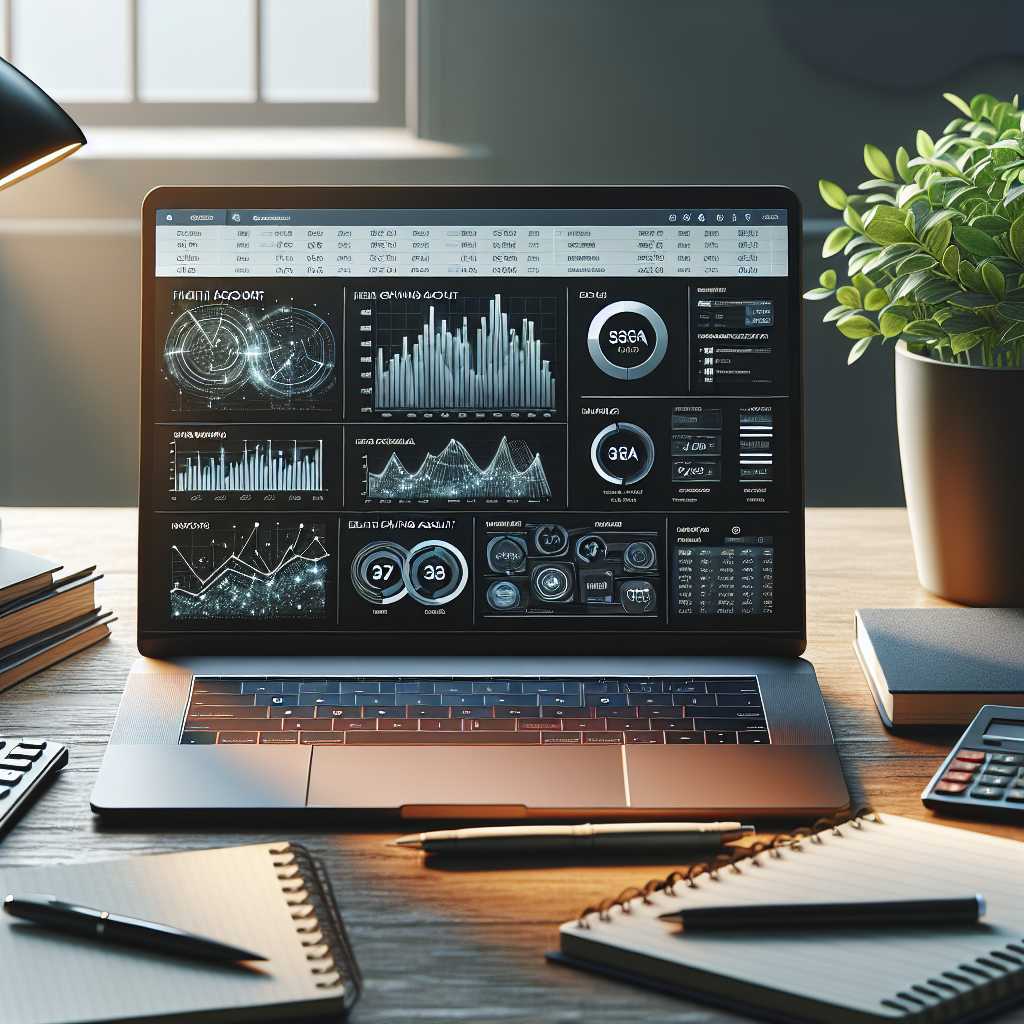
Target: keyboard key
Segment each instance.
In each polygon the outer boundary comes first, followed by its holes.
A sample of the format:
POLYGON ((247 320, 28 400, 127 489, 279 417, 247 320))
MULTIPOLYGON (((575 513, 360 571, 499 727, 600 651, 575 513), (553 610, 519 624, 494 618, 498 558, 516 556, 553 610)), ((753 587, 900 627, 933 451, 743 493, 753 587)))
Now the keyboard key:
POLYGON ((652 713, 651 720, 657 722, 657 728, 669 731, 694 731, 693 719, 678 718, 656 718, 652 713))
POLYGON ((14 770, 0 770, 0 785, 12 787, 20 783, 23 777, 22 772, 14 770))
MULTIPOLYGON (((260 702, 257 695, 244 695, 220 694, 194 695, 192 701, 193 706, 253 706, 260 702)), ((262 703, 266 703, 269 697, 264 695, 262 703)))
POLYGON ((968 772, 946 770, 942 776, 942 780, 947 781, 961 783, 966 783, 972 780, 972 774, 968 772))
POLYGON ((578 732, 541 732, 541 742, 544 744, 554 743, 568 745, 578 745, 582 743, 582 733, 578 732))
POLYGON ((282 731, 290 731, 299 730, 328 732, 332 731, 332 721, 324 719, 301 718, 292 720, 282 720, 282 731))
POLYGON ((439 680, 434 682, 434 692, 444 695, 463 694, 473 694, 473 685, 472 681, 443 681, 439 680))
POLYGON ((661 680, 647 679, 641 679, 639 680, 627 680, 622 682, 622 689, 627 693, 663 693, 663 684, 661 680))
POLYGON ((578 728, 589 731, 606 731, 608 728, 608 724, 605 718, 584 719, 573 722, 572 727, 574 729, 578 728))
POLYGON ((302 707, 296 706, 294 707, 272 707, 268 708, 270 719, 287 718, 309 718, 311 719, 316 717, 316 706, 312 706, 302 707))
POLYGON ((767 732, 739 732, 737 736, 740 744, 770 744, 770 738, 767 732))
MULTIPOLYGON (((1005 791, 1001 788, 990 786, 976 786, 970 791, 970 796, 975 799, 994 800, 1000 800, 1003 796, 1005 791)), ((937 789, 939 784, 936 784, 937 789)))
POLYGON ((590 708, 586 707, 549 707, 541 708, 541 717, 586 720, 590 720, 590 708))
POLYGON ((1024 754, 996 753, 992 755, 991 764, 1012 765, 1020 765, 1024 764, 1024 754))
POLYGON ((315 708, 315 717, 320 718, 340 719, 343 718, 362 718, 362 707, 350 706, 346 707, 326 706, 321 705, 315 708))
POLYGON ((625 731, 650 731, 651 727, 649 719, 645 717, 641 719, 616 721, 615 727, 620 728, 625 731))
POLYGON ((257 743, 260 734, 256 732, 221 732, 217 734, 217 744, 244 744, 253 745, 257 743))
POLYGON ((582 706, 582 698, 577 694, 549 694, 541 693, 539 696, 540 707, 571 706, 582 706))
POLYGON ((719 707, 761 707, 761 700, 759 694, 717 694, 717 703, 719 707))
POLYGON ((1006 802, 1019 802, 1024 803, 1024 789, 1016 789, 1016 788, 1008 791, 1006 795, 1006 802))
POLYGON ((32 761, 8 756, 0 760, 0 770, 11 770, 23 772, 29 771, 32 766, 32 761))
MULTIPOLYGON (((744 723, 729 719, 716 718, 712 719, 694 718, 694 729, 708 731, 727 731, 734 732, 738 729, 744 727, 744 723)), ((760 719, 755 724, 764 726, 764 720, 760 719)))
POLYGON ((452 718, 459 718, 463 719, 476 718, 494 718, 494 708, 487 706, 482 707, 478 706, 471 706, 467 707, 457 706, 449 708, 452 718))
POLYGON ((356 705, 365 707, 388 706, 395 706, 397 698, 395 694, 355 693, 356 705))
POLYGON ((368 718, 373 717, 379 719, 385 718, 398 719, 403 719, 407 717, 405 706, 385 706, 383 707, 376 706, 372 707, 364 707, 363 712, 363 717, 368 718))
POLYGON ((212 744, 216 743, 216 733, 212 732, 201 732, 187 731, 182 734, 181 745, 197 745, 212 744))
POLYGON ((440 706, 442 702, 442 695, 426 694, 396 694, 396 700, 399 698, 409 706, 417 706, 421 707, 440 706))
POLYGON ((673 705, 687 707, 704 707, 708 706, 713 707, 717 706, 715 695, 699 694, 672 694, 672 701, 673 705))
POLYGON ((730 680, 722 681, 706 680, 707 691, 709 694, 730 693, 749 693, 758 694, 759 692, 756 679, 748 680, 730 680))
POLYGON ((194 687, 194 693, 203 692, 230 692, 248 694, 280 694, 284 693, 283 684, 279 682, 271 682, 247 681, 240 684, 240 689, 236 688, 232 690, 206 689, 201 691, 198 686, 194 687))
POLYGON ((456 694, 444 692, 442 696, 442 704, 455 707, 484 706, 486 699, 484 695, 476 695, 456 694))
POLYGON ((338 680, 332 681, 303 681, 300 685, 300 694, 312 693, 321 694, 338 694, 340 691, 340 684, 338 680))
POLYGON ((515 731, 511 732, 466 731, 454 732, 441 731, 436 733, 414 732, 390 734, 382 732, 356 732, 346 734, 346 745, 413 744, 421 744, 482 745, 486 744, 505 745, 536 745, 540 743, 540 734, 515 731))
POLYGON ((538 707, 538 696, 534 694, 494 694, 492 695, 484 695, 483 702, 485 706, 504 707, 538 707))
MULTIPOLYGON (((566 692, 565 685, 562 681, 548 680, 540 681, 523 681, 521 685, 523 694, 562 694, 566 692)), ((571 688, 568 692, 574 693, 578 692, 578 684, 570 684, 571 688)))
POLYGON ((494 706, 493 710, 495 718, 516 718, 539 717, 541 713, 539 706, 529 707, 494 706))
POLYGON ((296 744, 298 741, 298 732, 259 732, 259 744, 296 744))
POLYGON ((947 781, 941 781, 936 784, 934 788, 936 792, 946 793, 952 795, 956 795, 962 793, 966 788, 966 784, 961 782, 947 781))
POLYGON ((562 727, 562 722, 558 719, 549 719, 531 718, 518 721, 518 731, 559 731, 562 727))
POLYGON ((481 681, 474 682, 472 692, 480 694, 510 694, 510 682, 506 681, 481 681))
POLYGON ((396 693, 415 693, 429 695, 433 695, 435 692, 434 683, 410 680, 401 680, 396 682, 396 693))
POLYGON ((203 693, 240 694, 254 691, 245 689, 245 687, 259 685, 255 682, 249 682, 226 680, 203 680, 196 678, 193 684, 193 693, 203 693))
POLYGON ((627 698, 630 705, 643 706, 672 705, 673 700, 672 695, 653 693, 649 694, 635 693, 630 693, 627 698))
POLYGON ((981 763, 986 759, 986 752, 966 749, 961 749, 956 753, 956 758, 960 760, 977 763, 981 763))
POLYGON ((1004 777, 985 773, 981 775, 978 781, 981 786, 986 787, 990 787, 1003 788, 1008 786, 1010 780, 1004 777))
POLYGON ((201 720, 216 719, 225 720, 244 719, 242 720, 267 719, 271 710, 275 710, 268 707, 208 708, 197 708, 193 706, 189 708, 188 719, 201 720))
POLYGON ((507 732, 516 731, 517 723, 512 719, 472 719, 465 722, 463 725, 471 731, 479 730, 492 731, 503 731, 507 732))
POLYGON ((691 694, 706 694, 706 687, 704 681, 686 680, 665 680, 664 685, 664 691, 668 693, 691 694))
POLYGON ((410 705, 406 707, 407 717, 421 719, 448 719, 450 715, 450 709, 447 707, 410 705))
POLYGON ((376 720, 371 718, 365 719, 334 719, 332 724, 333 731, 372 731, 376 730, 377 724, 376 720))
POLYGON ((252 697, 241 697, 232 703, 240 703, 246 700, 257 706, 297 706, 299 699, 298 695, 276 694, 257 694, 252 697))
POLYGON ((598 709, 598 714, 609 719, 630 719, 638 717, 638 709, 635 707, 603 707, 598 709))
MULTIPOLYGON (((460 720, 446 719, 420 719, 418 723, 420 732, 429 731, 435 732, 444 731, 461 731, 464 723, 460 720)), ((478 720, 470 720, 472 723, 478 720)), ((478 721, 491 721, 489 720, 480 720, 478 721)))
POLYGON ((588 695, 595 694, 615 694, 619 693, 619 685, 617 681, 599 680, 591 680, 589 679, 582 682, 584 693, 588 695))
POLYGON ((585 699, 587 705, 600 708, 622 706, 627 706, 629 703, 628 696, 624 694, 618 694, 596 695, 592 696, 588 693, 585 699))
POLYGON ((675 732, 669 731, 664 734, 667 743, 672 744, 705 744, 704 732, 675 732))
POLYGON ((341 681, 339 685, 339 692, 343 694, 352 694, 381 693, 381 687, 379 681, 341 681))
POLYGON ((410 731, 418 731, 419 722, 414 719, 400 718, 385 718, 377 720, 377 732, 410 731))
POLYGON ((681 707, 669 706, 644 707, 643 713, 652 719, 656 718, 661 719, 684 720, 685 709, 681 707))
POLYGON ((311 731, 303 733, 298 733, 299 744, 341 745, 345 744, 345 735, 337 733, 327 733, 316 731, 311 731))
POLYGON ((593 731, 588 730, 582 733, 584 743, 624 744, 624 736, 622 732, 604 731, 597 730, 593 731))
POLYGON ((709 744, 733 744, 737 743, 737 734, 733 731, 709 730, 704 730, 705 742, 709 744))
POLYGON ((665 733, 660 731, 626 731, 624 734, 626 744, 665 744, 665 733))

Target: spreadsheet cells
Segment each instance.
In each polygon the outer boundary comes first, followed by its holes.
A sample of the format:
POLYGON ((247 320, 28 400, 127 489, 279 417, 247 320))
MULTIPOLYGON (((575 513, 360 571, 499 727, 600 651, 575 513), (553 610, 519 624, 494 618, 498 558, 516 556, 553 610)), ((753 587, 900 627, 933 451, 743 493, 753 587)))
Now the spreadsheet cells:
POLYGON ((163 347, 168 375, 184 393, 215 405, 244 389, 264 398, 286 403, 325 391, 333 384, 336 355, 335 339, 327 323, 313 312, 282 305, 260 315, 225 304, 208 304, 184 311, 172 324, 163 347))
POLYGON ((549 359, 542 358, 543 342, 534 320, 523 315, 519 329, 510 323, 510 314, 502 311, 500 294, 488 301, 488 314, 479 316, 479 327, 472 323, 470 314, 462 315, 461 321, 437 316, 431 305, 412 344, 408 335, 402 335, 399 346, 394 328, 390 329, 389 354, 382 345, 377 348, 374 371, 374 397, 376 410, 431 410, 454 409, 554 411, 556 404, 556 384, 549 359))
POLYGON ((510 443, 503 437, 492 460, 483 469, 479 466, 465 446, 453 438, 438 455, 427 454, 419 468, 411 473, 394 452, 380 474, 367 473, 367 498, 397 500, 458 499, 518 499, 551 500, 552 494, 539 454, 535 455, 524 442, 517 440, 510 443))
POLYGON ((171 616, 176 619, 242 619, 323 618, 326 612, 329 556, 324 544, 326 528, 323 524, 261 527, 257 522, 249 529, 214 530, 204 536, 191 536, 172 546, 171 616))

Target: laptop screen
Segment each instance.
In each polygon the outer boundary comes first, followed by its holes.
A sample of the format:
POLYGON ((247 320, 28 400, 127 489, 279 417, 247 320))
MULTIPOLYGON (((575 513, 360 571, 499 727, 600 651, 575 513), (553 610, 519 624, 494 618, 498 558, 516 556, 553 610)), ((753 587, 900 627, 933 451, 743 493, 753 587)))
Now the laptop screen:
POLYGON ((723 652, 798 653, 804 637, 798 204, 783 188, 338 188, 157 189, 145 205, 139 641, 142 653, 308 653, 723 652))

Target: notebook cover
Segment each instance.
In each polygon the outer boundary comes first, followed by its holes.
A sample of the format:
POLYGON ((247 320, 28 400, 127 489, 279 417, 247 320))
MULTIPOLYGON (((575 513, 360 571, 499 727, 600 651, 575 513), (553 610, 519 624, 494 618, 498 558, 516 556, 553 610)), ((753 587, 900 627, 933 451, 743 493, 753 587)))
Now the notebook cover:
POLYGON ((111 612, 97 609, 92 612, 21 642, 0 650, 0 691, 69 657, 110 636, 109 624, 117 619, 111 612))
POLYGON ((1024 693, 1024 609, 996 608, 936 608, 932 609, 861 609, 857 612, 863 629, 867 634, 885 678, 884 682, 890 693, 1024 693))
POLYGON ((60 569, 60 565, 44 558, 12 549, 0 547, 0 604, 9 601, 22 594, 29 593, 48 585, 52 579, 52 574, 60 569), (19 590, 20 586, 40 577, 39 586, 19 590))
POLYGON ((68 935, 0 914, 0 1024, 125 1024, 150 1020, 212 1024, 337 1016, 347 1011, 358 995, 360 978, 323 873, 303 848, 281 842, 234 848, 169 854, 100 863, 0 869, 0 892, 50 892, 59 898, 181 928, 261 953, 268 961, 242 965, 192 960, 68 935))

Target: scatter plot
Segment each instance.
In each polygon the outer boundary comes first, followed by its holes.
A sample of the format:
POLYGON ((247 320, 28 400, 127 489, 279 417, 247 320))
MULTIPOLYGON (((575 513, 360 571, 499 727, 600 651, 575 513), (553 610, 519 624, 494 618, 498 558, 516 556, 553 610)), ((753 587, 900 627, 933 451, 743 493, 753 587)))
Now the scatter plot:
POLYGON ((176 539, 172 547, 170 604, 172 618, 198 620, 245 619, 324 618, 326 614, 330 557, 325 545, 326 529, 324 523, 262 523, 249 521, 230 527, 193 532, 176 539))

